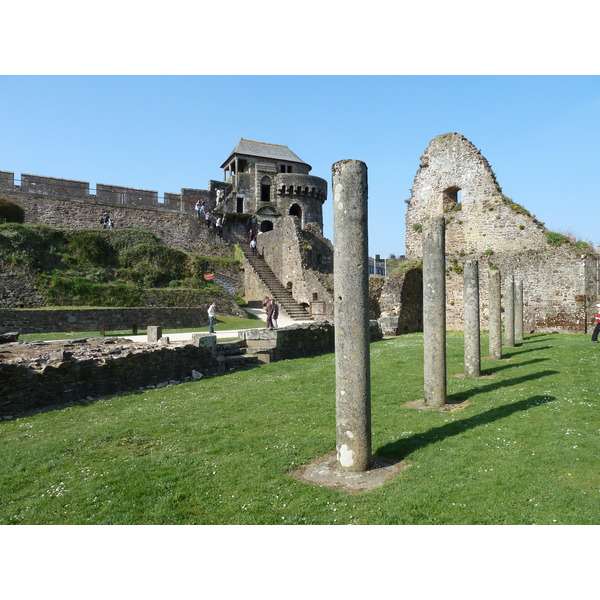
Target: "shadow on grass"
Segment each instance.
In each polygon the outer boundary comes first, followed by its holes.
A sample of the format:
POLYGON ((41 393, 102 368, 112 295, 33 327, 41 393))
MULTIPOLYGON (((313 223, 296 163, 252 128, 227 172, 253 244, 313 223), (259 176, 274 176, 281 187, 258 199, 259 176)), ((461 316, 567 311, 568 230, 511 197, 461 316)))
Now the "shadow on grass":
POLYGON ((552 370, 546 370, 519 377, 504 380, 492 383, 468 390, 459 392, 448 396, 447 401, 449 403, 461 403, 473 396, 483 393, 488 393, 502 388, 514 386, 533 380, 552 375, 559 374, 559 372, 552 370))
POLYGON ((534 347, 527 349, 514 351, 506 350, 506 348, 502 348, 502 358, 505 359, 511 358, 523 354, 531 352, 536 352, 542 350, 554 348, 551 346, 540 346, 538 347, 534 347))
POLYGON ((459 420, 431 429, 425 433, 413 435, 382 446, 375 452, 379 456, 384 456, 396 459, 403 460, 415 451, 453 436, 458 435, 469 429, 488 424, 511 415, 515 413, 548 403, 556 399, 555 397, 539 395, 492 409, 465 419, 459 420))
POLYGON ((548 341, 548 340, 552 340, 557 339, 550 334, 540 333, 542 334, 533 334, 529 335, 523 340, 519 341, 519 343, 524 345, 527 344, 535 344, 548 341), (538 337, 540 339, 534 339, 538 337))
POLYGON ((481 375, 491 375, 497 372, 508 369, 520 367, 526 365, 542 362, 549 360, 548 358, 537 358, 519 363, 514 363, 498 366, 493 368, 487 369, 481 371, 481 375))

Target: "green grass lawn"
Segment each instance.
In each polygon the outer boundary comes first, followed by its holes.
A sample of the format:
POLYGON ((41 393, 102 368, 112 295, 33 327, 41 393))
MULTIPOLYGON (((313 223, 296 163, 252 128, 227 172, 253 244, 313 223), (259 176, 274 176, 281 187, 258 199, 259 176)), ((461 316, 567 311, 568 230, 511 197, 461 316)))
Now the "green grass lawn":
MULTIPOLYGON (((405 460, 411 465, 396 479, 364 494, 353 495, 296 481, 287 472, 335 449, 335 402, 334 355, 284 361, 208 379, 107 399, 99 402, 0 423, 0 524, 598 524, 600 520, 600 474, 597 463, 600 450, 597 368, 600 349, 584 335, 537 334, 529 336, 516 348, 505 348, 503 360, 482 359, 483 378, 457 377, 463 371, 463 334, 448 333, 448 400, 466 402, 466 408, 453 412, 422 411, 405 406, 423 395, 422 334, 411 334, 371 344, 373 451, 379 455, 405 460)), ((487 354, 487 337, 483 335, 482 352, 487 354)))
MULTIPOLYGON (((218 316, 215 326, 215 330, 223 331, 232 330, 257 328, 264 327, 264 322, 257 318, 244 318, 229 316, 218 316)), ((49 333, 39 333, 23 334, 19 336, 19 341, 43 341, 73 339, 91 337, 100 337, 98 330, 92 332, 71 332, 49 333)), ((163 335, 167 335, 171 333, 199 332, 208 331, 209 325, 203 327, 176 329, 163 329, 163 335)), ((123 337, 132 335, 132 329, 122 330, 106 331, 106 337, 123 337)), ((146 328, 139 328, 136 335, 147 335, 146 328)))

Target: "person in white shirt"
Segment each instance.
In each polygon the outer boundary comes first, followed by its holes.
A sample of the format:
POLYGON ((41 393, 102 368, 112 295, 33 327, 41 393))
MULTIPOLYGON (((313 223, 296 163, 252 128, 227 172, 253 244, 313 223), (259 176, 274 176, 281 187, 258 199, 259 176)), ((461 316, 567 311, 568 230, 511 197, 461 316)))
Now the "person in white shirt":
POLYGON ((214 333, 214 325, 216 313, 216 302, 213 302, 209 307, 207 313, 208 311, 209 321, 209 333, 214 333))

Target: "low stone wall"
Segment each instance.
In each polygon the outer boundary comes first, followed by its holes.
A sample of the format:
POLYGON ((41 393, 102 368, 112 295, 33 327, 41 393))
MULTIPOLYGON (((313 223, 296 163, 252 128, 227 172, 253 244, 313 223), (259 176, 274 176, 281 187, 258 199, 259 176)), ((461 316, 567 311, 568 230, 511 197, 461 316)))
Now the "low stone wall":
MULTIPOLYGON (((216 335, 196 334, 191 342, 169 344, 168 337, 159 339, 156 343, 137 343, 121 338, 94 338, 56 342, 13 342, 0 345, 0 418, 9 418, 37 411, 53 409, 139 389, 197 378, 200 372, 203 377, 224 373, 227 367, 225 355, 229 354, 235 344, 216 344, 216 335)), ((330 323, 295 325, 276 330, 258 329, 239 332, 239 350, 255 356, 262 362, 313 356, 334 351, 334 326, 330 323)), ((371 341, 382 339, 381 331, 376 321, 371 321, 371 341)))
POLYGON ((91 338, 93 339, 47 344, 40 342, 19 342, 2 345, 0 349, 0 415, 6 417, 47 409, 63 407, 69 404, 143 388, 165 382, 192 378, 192 369, 206 375, 218 373, 218 362, 212 348, 199 345, 136 344, 120 338, 91 338))
POLYGON ((21 333, 85 332, 100 331, 100 325, 104 323, 107 331, 132 330, 133 324, 140 328, 145 328, 149 325, 157 325, 171 329, 200 327, 208 325, 207 306, 187 308, 153 308, 53 309, 4 309, 0 310, 0 333, 8 331, 17 331, 21 333))
MULTIPOLYGON (((282 360, 312 356, 335 351, 334 324, 329 322, 293 325, 279 329, 255 329, 238 332, 238 338, 245 343, 248 353, 258 354, 260 362, 273 362, 282 360)), ((370 324, 370 341, 376 341, 382 339, 383 335, 380 327, 377 321, 373 320, 370 324)))

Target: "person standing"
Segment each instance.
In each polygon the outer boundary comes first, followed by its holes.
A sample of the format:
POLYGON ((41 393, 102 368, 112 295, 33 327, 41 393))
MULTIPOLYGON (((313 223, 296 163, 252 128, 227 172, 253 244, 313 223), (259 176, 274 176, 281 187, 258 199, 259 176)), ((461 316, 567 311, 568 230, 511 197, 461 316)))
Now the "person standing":
POLYGON ((200 200, 198 200, 195 205, 196 216, 199 220, 200 216, 200 211, 201 205, 200 200))
POLYGON ((250 247, 253 255, 256 255, 257 243, 255 238, 251 238, 253 239, 250 242, 250 247))
POLYGON ((216 314, 216 302, 213 302, 209 307, 207 313, 208 311, 209 323, 209 333, 214 333, 214 326, 216 314))
POLYGON ((263 306, 266 312, 266 329, 273 329, 273 322, 272 318, 273 314, 273 304, 269 298, 265 297, 263 300, 263 306))
POLYGON ((592 336, 591 341, 594 343, 598 343, 598 336, 600 332, 600 304, 597 304, 596 307, 597 308, 596 323, 592 336))
POLYGON ((275 329, 279 327, 277 322, 279 313, 279 306, 277 302, 273 299, 271 302, 272 306, 273 304, 272 321, 273 325, 275 329))

